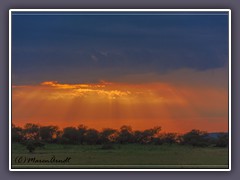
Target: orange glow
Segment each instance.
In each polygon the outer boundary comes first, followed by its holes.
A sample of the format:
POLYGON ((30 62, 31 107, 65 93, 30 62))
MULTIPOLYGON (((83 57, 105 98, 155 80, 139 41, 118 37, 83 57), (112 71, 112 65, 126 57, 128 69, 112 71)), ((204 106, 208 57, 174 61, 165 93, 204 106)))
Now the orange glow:
POLYGON ((29 122, 44 125, 56 125, 62 128, 68 126, 76 126, 83 124, 89 127, 100 129, 107 127, 114 128, 118 128, 123 125, 129 125, 136 129, 140 130, 157 126, 161 126, 163 131, 168 132, 185 132, 194 129, 206 130, 210 132, 215 131, 227 131, 228 127, 228 97, 226 89, 213 87, 178 86, 165 83, 147 83, 143 84, 111 83, 103 82, 96 84, 62 84, 55 81, 44 82, 39 85, 17 86, 13 86, 13 91, 12 102, 13 106, 12 111, 12 122, 17 125, 23 126, 24 124, 29 122))

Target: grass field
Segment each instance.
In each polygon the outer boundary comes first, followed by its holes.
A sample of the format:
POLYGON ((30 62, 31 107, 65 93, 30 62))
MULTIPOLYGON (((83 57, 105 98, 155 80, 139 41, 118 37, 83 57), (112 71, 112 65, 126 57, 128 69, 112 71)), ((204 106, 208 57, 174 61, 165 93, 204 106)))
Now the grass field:
POLYGON ((221 148, 211 147, 203 148, 186 146, 176 145, 141 145, 137 144, 119 145, 114 145, 114 149, 101 149, 102 145, 68 145, 48 144, 43 148, 39 148, 33 153, 29 153, 23 145, 15 143, 12 146, 12 168, 92 168, 157 168, 228 168, 228 148, 221 148), (56 160, 63 161, 68 157, 72 158, 67 162, 58 162, 54 161, 50 162, 48 161, 54 157, 56 160), (35 158, 33 162, 29 158, 35 158))

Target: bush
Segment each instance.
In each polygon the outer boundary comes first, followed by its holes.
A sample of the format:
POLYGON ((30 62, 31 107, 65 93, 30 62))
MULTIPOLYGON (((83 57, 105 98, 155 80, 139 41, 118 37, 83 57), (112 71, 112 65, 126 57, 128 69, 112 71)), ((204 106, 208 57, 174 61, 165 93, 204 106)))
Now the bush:
POLYGON ((210 144, 210 140, 208 134, 206 132, 197 130, 193 130, 185 134, 181 137, 181 144, 188 145, 203 147, 209 146, 210 144))
POLYGON ((229 142, 228 135, 229 134, 223 134, 219 135, 219 136, 216 142, 216 147, 228 147, 229 142))

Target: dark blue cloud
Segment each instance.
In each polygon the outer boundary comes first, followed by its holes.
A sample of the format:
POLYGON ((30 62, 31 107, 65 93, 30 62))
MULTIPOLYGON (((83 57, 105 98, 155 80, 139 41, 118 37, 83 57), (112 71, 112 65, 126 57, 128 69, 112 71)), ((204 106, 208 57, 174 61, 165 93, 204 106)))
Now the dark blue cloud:
POLYGON ((170 15, 166 13, 161 15, 98 15, 24 15, 20 13, 13 14, 12 31, 12 63, 14 79, 14 83, 32 83, 51 79, 61 81, 97 81, 100 79, 106 79, 111 76, 119 78, 123 74, 145 73, 149 72, 160 73, 168 72, 172 70, 184 68, 192 68, 198 70, 203 70, 221 67, 228 65, 228 14, 223 14, 197 15, 193 13, 188 15, 170 15))

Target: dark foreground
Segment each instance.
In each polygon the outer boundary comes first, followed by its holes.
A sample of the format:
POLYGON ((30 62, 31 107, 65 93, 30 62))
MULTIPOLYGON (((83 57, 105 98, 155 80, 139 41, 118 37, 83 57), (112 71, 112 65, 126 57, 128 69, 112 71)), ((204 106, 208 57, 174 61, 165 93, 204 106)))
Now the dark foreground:
POLYGON ((23 145, 16 143, 12 144, 12 168, 63 168, 67 169, 68 168, 72 169, 77 168, 86 168, 90 169, 97 168, 148 168, 152 169, 157 168, 165 169, 180 168, 210 168, 217 169, 228 168, 228 148, 204 147, 205 148, 179 145, 141 145, 137 144, 119 145, 114 145, 113 147, 102 149, 102 145, 68 145, 48 144, 43 148, 39 148, 33 153, 29 153, 23 145))

